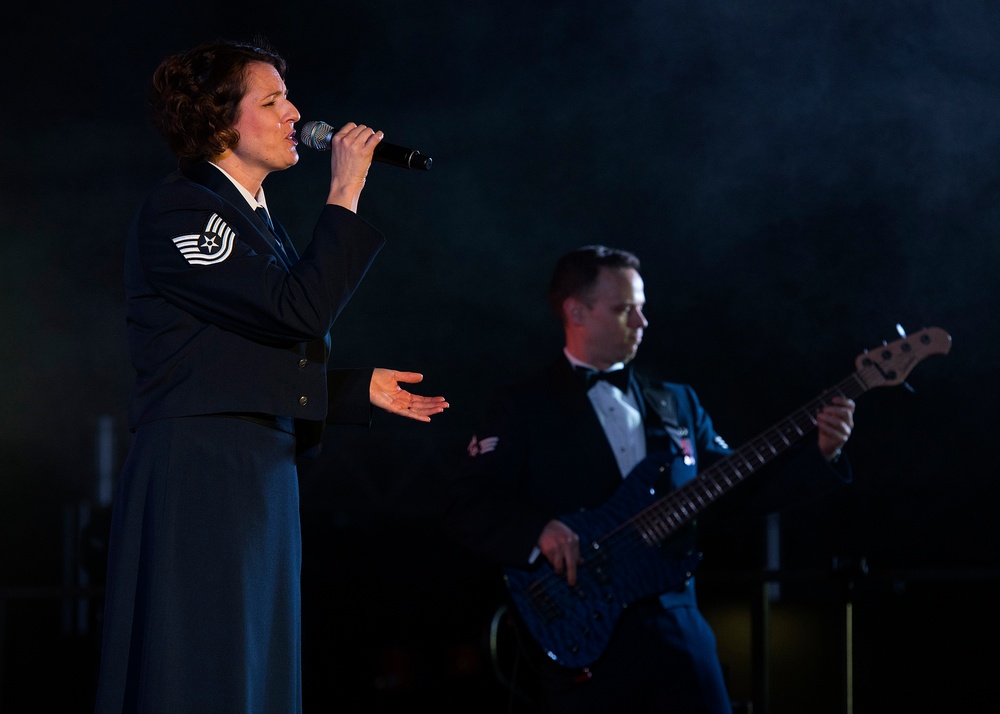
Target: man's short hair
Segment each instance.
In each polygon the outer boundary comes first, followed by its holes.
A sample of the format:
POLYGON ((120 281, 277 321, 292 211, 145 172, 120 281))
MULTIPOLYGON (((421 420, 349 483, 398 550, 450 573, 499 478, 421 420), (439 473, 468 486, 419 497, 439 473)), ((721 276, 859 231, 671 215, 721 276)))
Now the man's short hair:
POLYGON ((556 262, 550 281, 548 293, 549 306, 555 316, 561 321, 563 320, 563 303, 569 297, 577 297, 586 301, 586 294, 596 284, 600 268, 632 268, 638 271, 640 267, 640 261, 636 255, 626 250, 597 245, 582 246, 564 254, 556 262))

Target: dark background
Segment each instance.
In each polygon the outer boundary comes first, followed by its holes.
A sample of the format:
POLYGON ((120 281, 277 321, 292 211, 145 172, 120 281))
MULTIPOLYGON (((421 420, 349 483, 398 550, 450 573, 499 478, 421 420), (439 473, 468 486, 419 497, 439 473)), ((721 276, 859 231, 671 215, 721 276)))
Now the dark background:
MULTIPOLYGON (((132 377, 123 334, 122 247, 127 224, 144 193, 174 164, 147 122, 143 93, 160 58, 208 39, 264 33, 288 59, 290 96, 306 119, 364 122, 434 158, 430 173, 373 165, 359 211, 390 240, 334 331, 334 363, 422 371, 422 393, 446 395, 453 407, 427 425, 377 415, 371 431, 331 430, 323 459, 303 471, 307 711, 401 711, 420 701, 439 711, 501 711, 510 695, 491 670, 486 635, 500 594, 493 572, 436 534, 440 490, 450 457, 462 451, 488 389, 557 351, 562 334, 544 306, 545 283, 556 256, 577 245, 603 243, 635 250, 643 261, 650 326, 638 359, 675 380, 693 383, 730 444, 739 445, 852 373, 859 353, 930 325, 948 330, 954 349, 917 365, 904 386, 874 390, 860 398, 849 454, 857 477, 854 486, 782 515, 782 597, 772 604, 767 673, 771 702, 761 697, 761 652, 752 653, 763 559, 762 530, 707 542, 701 589, 738 699, 755 699, 755 711, 967 711, 995 701, 998 573, 996 385, 1000 70, 1000 10, 989 0, 681 2, 670 0, 505 3, 383 1, 348 5, 243 4, 237 12, 197 2, 62 10, 42 17, 22 6, 5 22, 0 201, 0 367, 6 379, 0 409, 0 711, 89 711, 96 674, 106 494, 129 445, 124 413, 132 377)), ((299 165, 266 181, 269 206, 303 248, 325 194, 326 157, 303 148, 299 165)))

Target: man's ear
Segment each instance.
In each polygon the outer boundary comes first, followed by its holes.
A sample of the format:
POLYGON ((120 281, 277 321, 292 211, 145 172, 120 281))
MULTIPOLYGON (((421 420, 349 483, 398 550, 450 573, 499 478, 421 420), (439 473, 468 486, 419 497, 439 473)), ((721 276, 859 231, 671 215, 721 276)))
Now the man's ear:
POLYGON ((582 323, 585 306, 578 298, 570 296, 566 298, 563 304, 563 308, 568 320, 571 324, 578 325, 582 323))

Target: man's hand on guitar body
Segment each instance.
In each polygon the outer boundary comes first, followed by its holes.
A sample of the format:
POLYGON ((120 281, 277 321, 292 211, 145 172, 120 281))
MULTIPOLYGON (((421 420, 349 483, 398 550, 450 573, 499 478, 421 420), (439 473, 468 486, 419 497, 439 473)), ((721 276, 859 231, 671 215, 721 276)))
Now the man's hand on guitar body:
POLYGON ((553 519, 547 523, 538 540, 538 548, 549 562, 556 574, 565 574, 567 583, 571 588, 576 584, 577 576, 577 566, 580 561, 580 547, 578 535, 561 521, 553 519))

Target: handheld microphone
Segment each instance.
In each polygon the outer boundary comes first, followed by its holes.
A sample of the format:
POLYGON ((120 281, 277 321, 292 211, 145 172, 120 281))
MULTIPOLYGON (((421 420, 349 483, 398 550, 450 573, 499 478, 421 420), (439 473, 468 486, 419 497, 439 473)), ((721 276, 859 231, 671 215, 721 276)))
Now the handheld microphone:
MULTIPOLYGON (((417 150, 391 144, 381 141, 376 145, 373 155, 373 160, 403 168, 429 170, 433 162, 431 157, 423 155, 417 150)), ((332 136, 335 132, 334 127, 322 121, 307 121, 299 131, 299 137, 302 143, 315 150, 326 151, 330 149, 332 136)))

